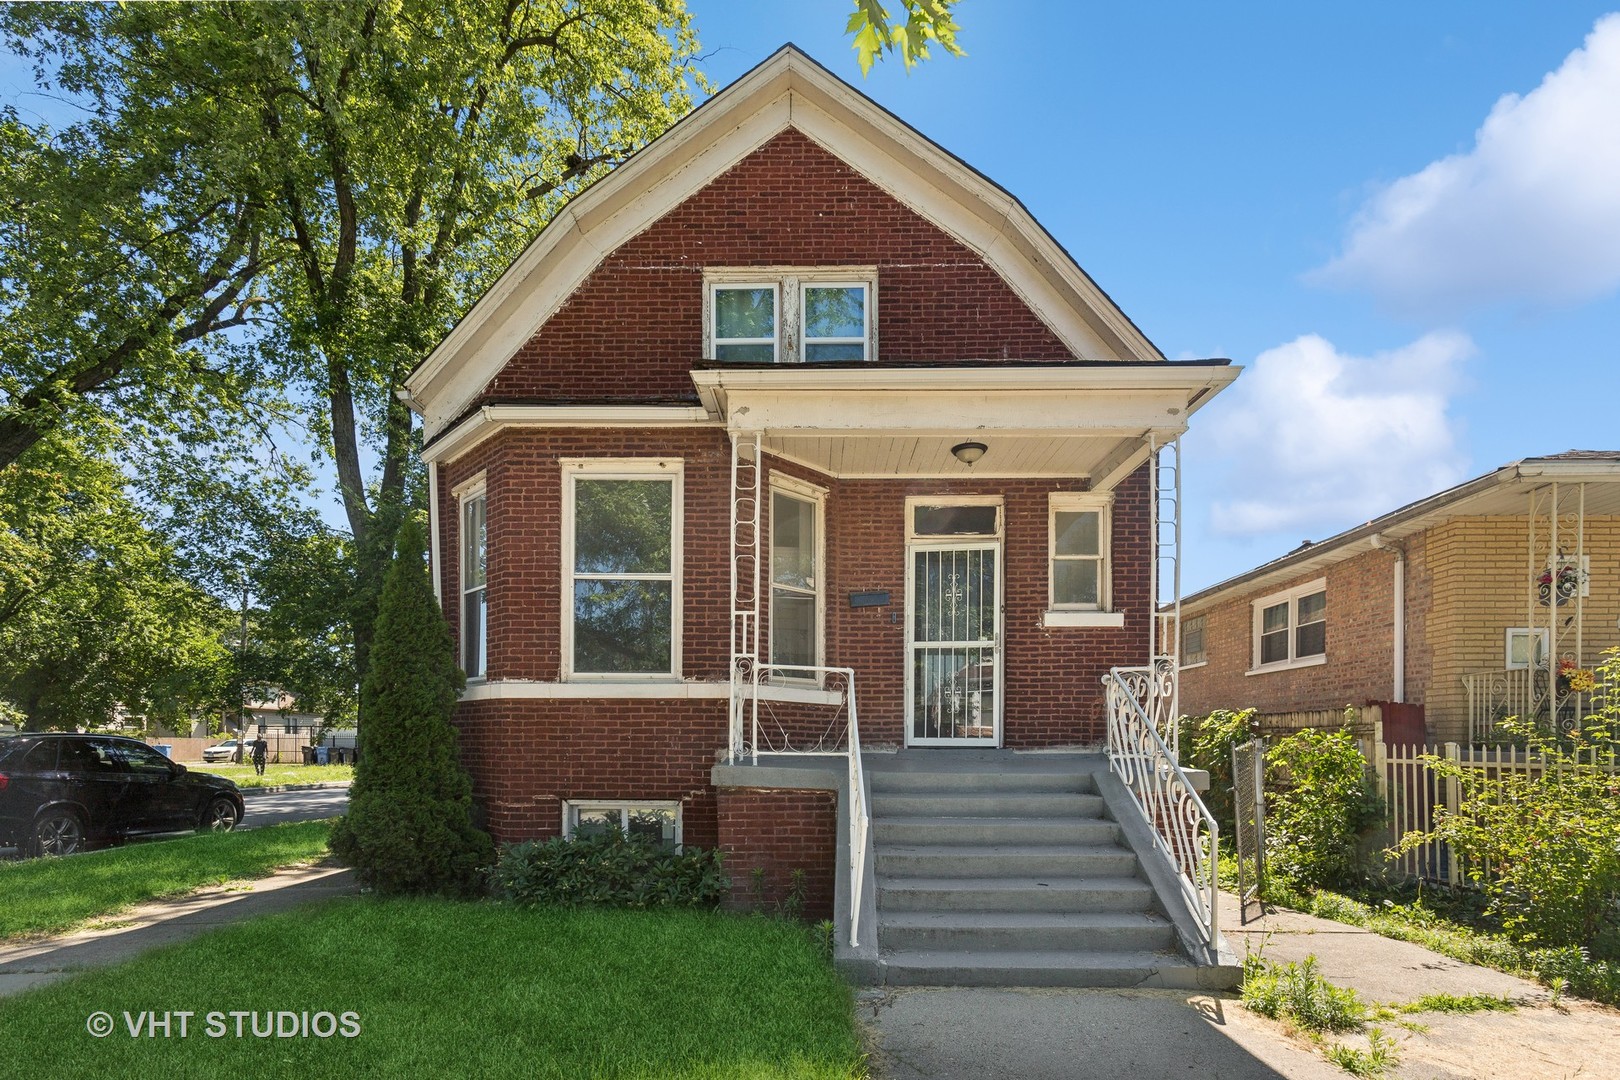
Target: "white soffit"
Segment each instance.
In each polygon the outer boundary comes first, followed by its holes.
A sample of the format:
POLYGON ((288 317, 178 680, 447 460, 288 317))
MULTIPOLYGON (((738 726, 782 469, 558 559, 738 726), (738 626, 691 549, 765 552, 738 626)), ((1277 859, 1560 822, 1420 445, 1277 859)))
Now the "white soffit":
POLYGON ((642 231, 784 129, 795 127, 888 193, 979 254, 1079 358, 1162 360, 1162 355, 1016 200, 793 48, 785 47, 572 200, 548 225, 405 382, 430 440, 455 419, 609 253, 642 231))

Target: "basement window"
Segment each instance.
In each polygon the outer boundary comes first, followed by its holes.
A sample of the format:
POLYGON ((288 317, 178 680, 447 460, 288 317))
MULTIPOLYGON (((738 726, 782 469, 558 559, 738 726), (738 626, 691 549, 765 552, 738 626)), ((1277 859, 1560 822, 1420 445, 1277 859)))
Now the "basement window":
POLYGON ((618 832, 633 838, 639 838, 678 851, 681 846, 681 803, 676 801, 578 800, 564 802, 564 834, 566 838, 585 838, 618 832))

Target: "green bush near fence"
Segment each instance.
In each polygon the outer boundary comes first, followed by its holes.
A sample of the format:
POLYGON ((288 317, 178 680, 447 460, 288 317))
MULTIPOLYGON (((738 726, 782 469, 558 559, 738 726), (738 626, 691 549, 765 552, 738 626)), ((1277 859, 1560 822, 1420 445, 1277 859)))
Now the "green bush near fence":
MULTIPOLYGON (((1485 770, 1465 762, 1432 755, 1423 758, 1431 770, 1456 784, 1459 795, 1457 813, 1438 815, 1430 832, 1410 832, 1399 841, 1398 850, 1407 851, 1438 840, 1447 843, 1470 877, 1492 900, 1491 912, 1518 944, 1589 947, 1605 932, 1620 928, 1620 778, 1613 770, 1615 738, 1620 734, 1620 702, 1612 694, 1598 713, 1588 717, 1578 730, 1562 737, 1528 721, 1510 718, 1500 724, 1512 738, 1521 739, 1542 764, 1538 770, 1485 770)), ((1598 672, 1607 685, 1620 685, 1620 650, 1608 650, 1598 672)))
POLYGON ((1217 710, 1204 717, 1183 718, 1187 765, 1210 773, 1210 787, 1204 799, 1218 823, 1223 837, 1235 836, 1235 810, 1233 796, 1233 749, 1248 742, 1258 734, 1254 707, 1237 711, 1217 710))
POLYGON ((1384 820, 1385 808, 1352 731, 1347 727, 1331 731, 1302 730, 1272 744, 1266 752, 1266 852, 1268 876, 1304 888, 1342 885, 1363 876, 1359 840, 1384 820))

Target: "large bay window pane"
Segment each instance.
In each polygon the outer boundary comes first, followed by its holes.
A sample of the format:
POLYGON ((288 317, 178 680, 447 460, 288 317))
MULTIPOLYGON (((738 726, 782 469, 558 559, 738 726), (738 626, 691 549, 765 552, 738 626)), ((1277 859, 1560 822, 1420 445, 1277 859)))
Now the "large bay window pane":
POLYGON ((624 674, 664 674, 673 672, 674 569, 673 564, 673 483, 668 480, 574 478, 572 670, 577 673, 624 674))
POLYGON ((667 673, 671 671, 672 615, 672 585, 665 581, 575 579, 573 671, 587 673, 667 673))

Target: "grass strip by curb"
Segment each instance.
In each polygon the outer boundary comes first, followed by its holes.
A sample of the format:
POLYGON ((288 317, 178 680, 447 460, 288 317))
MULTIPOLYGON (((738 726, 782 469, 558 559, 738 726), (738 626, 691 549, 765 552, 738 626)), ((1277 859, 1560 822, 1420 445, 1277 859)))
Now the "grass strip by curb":
POLYGON ((231 780, 242 790, 295 784, 352 782, 354 767, 350 765, 269 764, 263 777, 256 774, 252 764, 204 763, 186 766, 192 771, 224 777, 231 780))
POLYGON ((262 877, 279 868, 315 861, 326 856, 330 822, 317 821, 280 825, 238 832, 201 834, 173 840, 132 845, 60 858, 40 858, 0 864, 0 932, 0 940, 64 931, 91 919, 107 917, 141 902, 186 894, 202 887, 262 877))
POLYGON ((493 1076, 618 1078, 847 1080, 865 1075, 850 992, 802 927, 786 922, 701 912, 522 909, 494 903, 360 897, 243 923, 109 969, 0 1000, 0 1030, 7 1032, 6 1068, 17 1076, 115 1076, 129 1078, 236 1075, 274 1080, 320 1076, 493 1076), (303 1034, 302 1015, 353 1013, 354 1036, 303 1034), (171 1018, 169 1037, 131 1037, 145 1012, 171 1017, 191 1011, 185 1038, 171 1018), (295 1035, 261 1036, 284 1011, 293 1014, 295 1035), (107 1013, 111 1034, 92 1038, 86 1023, 94 1013, 107 1013), (245 1013, 240 1037, 232 1011, 245 1013))

